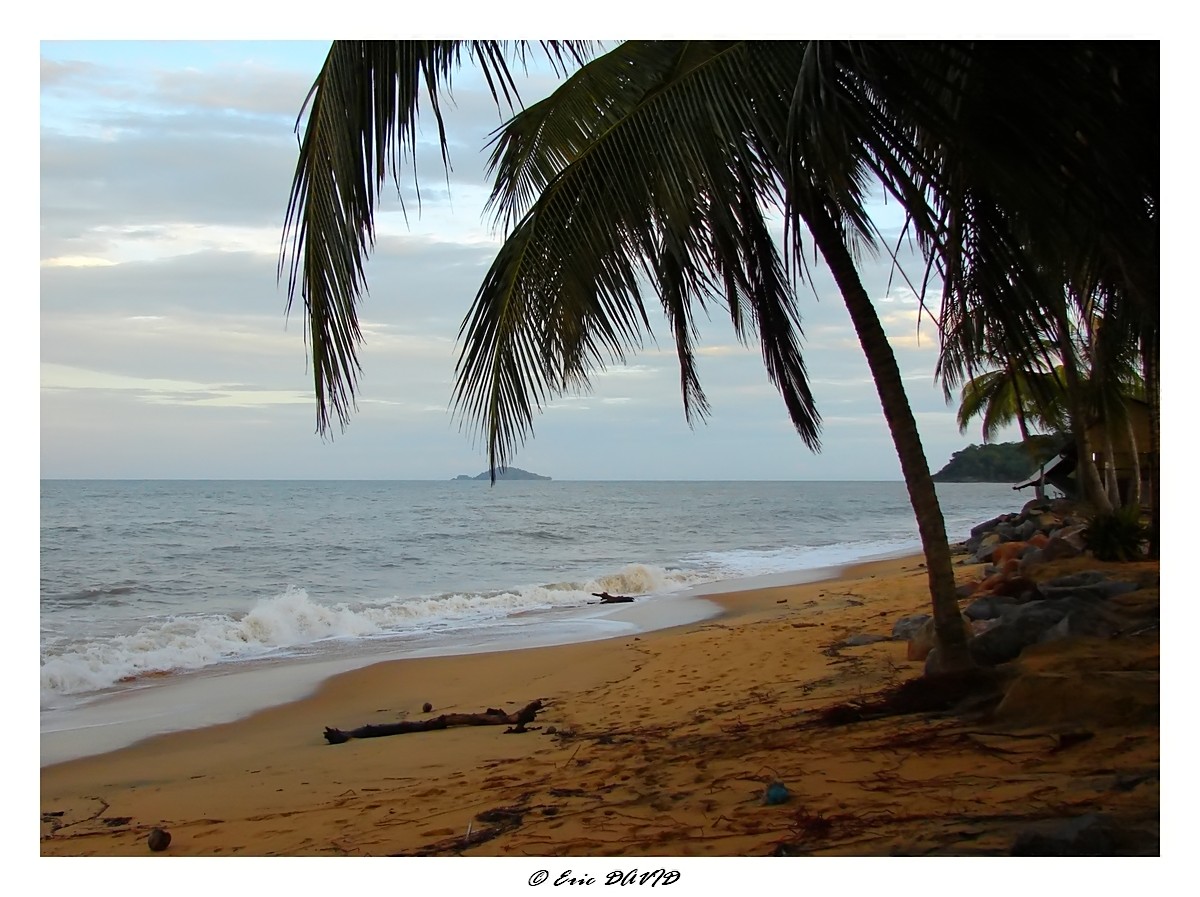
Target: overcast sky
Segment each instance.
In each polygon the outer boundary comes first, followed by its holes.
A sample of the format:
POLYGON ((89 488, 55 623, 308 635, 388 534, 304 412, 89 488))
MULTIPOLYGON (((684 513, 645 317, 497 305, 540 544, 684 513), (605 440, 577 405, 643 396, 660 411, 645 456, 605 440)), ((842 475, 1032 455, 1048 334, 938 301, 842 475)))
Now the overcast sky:
MULTIPOLYGON (((393 194, 378 220, 380 238, 368 271, 370 292, 359 314, 365 335, 358 408, 348 428, 330 440, 319 437, 301 313, 285 316, 286 289, 275 279, 281 229, 297 153, 294 123, 329 44, 285 42, 90 42, 42 42, 40 49, 40 348, 41 476, 47 478, 296 478, 443 479, 484 469, 485 453, 449 408, 459 325, 502 238, 484 217, 486 139, 502 120, 485 88, 468 69, 457 78, 449 120, 452 168, 448 192, 431 119, 423 132, 422 212, 403 220, 393 194)), ((512 463, 560 479, 900 479, 900 470, 869 374, 840 297, 820 265, 810 287, 802 288, 805 355, 823 424, 823 452, 813 455, 795 433, 756 348, 741 346, 718 314, 701 326, 700 375, 713 409, 710 419, 692 430, 684 420, 673 344, 661 324, 643 352, 596 375, 593 394, 554 401, 535 422, 535 434, 512 463)), ((968 443, 981 441, 977 427, 961 435, 933 375, 938 336, 927 320, 919 329, 916 297, 890 274, 887 260, 865 260, 860 270, 896 352, 932 470, 968 443)), ((541 98, 555 82, 536 73, 520 86, 526 103, 541 98)), ((878 208, 885 232, 900 221, 894 205, 878 208)))

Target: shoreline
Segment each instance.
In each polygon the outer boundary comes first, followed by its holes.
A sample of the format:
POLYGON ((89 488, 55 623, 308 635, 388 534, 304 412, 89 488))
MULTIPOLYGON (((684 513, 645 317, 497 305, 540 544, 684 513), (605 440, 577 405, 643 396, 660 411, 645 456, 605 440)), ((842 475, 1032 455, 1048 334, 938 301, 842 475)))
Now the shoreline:
POLYGON ((234 722, 270 708, 296 702, 315 693, 329 678, 378 664, 435 657, 457 657, 604 641, 691 625, 726 614, 718 597, 725 594, 835 579, 859 565, 908 557, 910 552, 880 552, 840 565, 748 576, 691 586, 644 601, 574 609, 571 619, 541 619, 538 632, 510 635, 482 632, 473 642, 413 648, 407 647, 377 650, 348 650, 329 655, 240 662, 187 673, 177 681, 149 682, 144 686, 110 694, 64 710, 41 711, 39 760, 42 767, 108 753, 156 736, 234 722))
MULTIPOLYGON (((714 595, 722 614, 700 622, 620 638, 516 651, 389 661, 335 675, 307 697, 229 723, 157 736, 119 750, 41 768, 42 855, 147 856, 146 835, 156 825, 173 833, 169 854, 180 856, 768 856, 785 846, 815 854, 854 855, 1004 853, 1014 828, 1037 816, 1077 815, 1091 809, 1157 819, 1157 725, 1071 718, 1068 733, 1086 729, 1091 737, 1059 752, 1055 736, 993 723, 982 742, 979 725, 908 716, 833 728, 811 726, 815 712, 917 677, 923 665, 906 659, 906 643, 889 639, 896 618, 927 611, 929 585, 919 555, 852 565, 832 579, 714 595), (510 737, 498 726, 464 726, 328 745, 324 727, 344 729, 498 707, 510 713, 536 699, 545 703, 530 732, 510 737), (787 785, 788 803, 764 806, 764 788, 774 780, 787 785)), ((1157 637, 1120 646, 1055 643, 1029 661, 1069 682, 1122 684, 1126 675, 1091 671, 1157 668, 1157 637)), ((955 567, 964 581, 979 568, 955 567)), ((1098 706, 1121 706, 1106 693, 1098 706)))

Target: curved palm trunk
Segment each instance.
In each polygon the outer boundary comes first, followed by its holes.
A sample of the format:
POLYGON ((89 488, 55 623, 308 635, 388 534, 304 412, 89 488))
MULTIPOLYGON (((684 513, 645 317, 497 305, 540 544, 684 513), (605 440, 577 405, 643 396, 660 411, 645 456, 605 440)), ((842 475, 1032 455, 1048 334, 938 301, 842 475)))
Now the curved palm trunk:
POLYGON ((970 655, 957 598, 952 562, 944 521, 919 434, 902 382, 898 366, 877 314, 864 287, 842 236, 832 220, 822 214, 821 219, 808 222, 810 230, 838 285, 864 351, 897 452, 917 522, 926 562, 941 668, 946 671, 968 669, 974 665, 970 655))

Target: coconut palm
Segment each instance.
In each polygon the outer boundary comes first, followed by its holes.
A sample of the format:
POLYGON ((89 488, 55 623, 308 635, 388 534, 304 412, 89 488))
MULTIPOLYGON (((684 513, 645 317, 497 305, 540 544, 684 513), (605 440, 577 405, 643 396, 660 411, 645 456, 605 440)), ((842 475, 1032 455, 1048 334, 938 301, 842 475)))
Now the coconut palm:
MULTIPOLYGON (((970 246, 969 252, 937 254, 946 264, 947 301, 942 314, 944 350, 968 358, 975 347, 968 320, 981 314, 991 319, 1007 356, 1026 357, 1041 333, 1053 334, 1064 374, 1073 417, 1081 421, 1087 414, 1078 344, 1072 341, 1071 319, 1092 318, 1098 309, 1113 331, 1114 340, 1140 346, 1151 411, 1151 482, 1157 484, 1157 454, 1159 67, 1157 44, 1141 42, 1046 44, 1018 47, 991 42, 972 46, 971 76, 955 124, 939 130, 945 178, 935 195, 946 225, 943 247, 970 246)), ((1100 509, 1109 502, 1093 463, 1086 427, 1074 428, 1084 493, 1100 509)), ((1156 521, 1158 489, 1153 488, 1156 521)))
MULTIPOLYGON (((1061 431, 1057 413, 1045 411, 1035 397, 1041 391, 1059 385, 1058 379, 1051 372, 1023 370, 1012 358, 1005 358, 998 369, 981 374, 963 384, 956 418, 960 433, 965 433, 975 418, 981 418, 983 442, 988 443, 1002 430, 1015 422, 1018 427, 1023 445, 1030 454, 1031 465, 1038 463, 1031 436, 1030 425, 1043 432, 1061 431)), ((1036 499, 1045 498, 1044 484, 1040 480, 1034 483, 1036 499)), ((950 391, 947 387, 947 399, 950 400, 950 391)))
MULTIPOLYGON (((1089 501, 1100 506, 1121 504, 1113 460, 1114 444, 1127 443, 1134 467, 1128 504, 1140 505, 1138 456, 1145 447, 1138 445, 1128 407, 1129 399, 1145 399, 1145 384, 1137 368, 1138 334, 1111 317, 1105 321, 1103 301, 1060 304, 1051 317, 1056 319, 1054 334, 1042 340, 1036 355, 1022 360, 1005 354, 1003 333, 987 322, 972 321, 974 350, 964 354, 962 337, 954 333, 945 341, 938 371, 948 403, 953 397, 953 388, 962 382, 957 421, 963 433, 975 418, 981 418, 985 443, 1014 421, 1028 444, 1030 422, 1038 429, 1076 439, 1077 466, 1090 466, 1079 476, 1089 501), (1102 424, 1102 444, 1094 448, 1106 457, 1106 482, 1102 482, 1092 458, 1090 442, 1078 447, 1080 431, 1094 431, 1096 423, 1102 424), (1073 315, 1070 310, 1076 303, 1086 311, 1073 315)), ((1115 304, 1116 313, 1131 311, 1129 304, 1115 304)))
MULTIPOLYGON (((865 199, 878 184, 902 201, 932 266, 951 291, 975 302, 1000 267, 1024 261, 1032 205, 993 213, 980 200, 1009 185, 994 176, 995 150, 966 167, 958 157, 983 140, 967 120, 989 98, 995 79, 976 78, 974 45, 724 41, 720 42, 627 42, 581 66, 550 98, 516 114, 496 139, 492 208, 509 233, 464 323, 455 401, 461 415, 480 425, 494 469, 531 433, 534 415, 550 397, 587 386, 590 372, 637 350, 650 324, 644 298, 654 292, 663 307, 678 349, 685 412, 691 419, 708 412, 693 360, 694 314, 723 303, 740 336, 757 338, 768 370, 803 441, 816 448, 819 422, 802 357, 796 286, 806 281, 809 241, 830 268, 860 339, 895 443, 924 546, 941 658, 949 668, 969 665, 942 515, 894 356, 855 267, 855 254, 879 247, 865 199), (784 222, 784 238, 777 244, 769 215, 775 210, 784 222), (980 249, 980 226, 992 241, 980 249)), ((371 245, 374 196, 388 172, 397 169, 397 145, 410 157, 418 84, 436 96, 463 52, 484 68, 498 101, 511 80, 498 44, 407 44, 400 48, 338 43, 315 84, 288 216, 291 297, 299 290, 307 309, 321 428, 349 414, 357 371, 355 302, 362 287, 362 258, 371 245)), ((1015 332, 1038 328, 1033 292, 1027 304, 997 310, 1015 332)), ((552 46, 556 58, 586 59, 587 48, 552 46)), ((1062 166, 1040 173, 1057 188, 1062 166)), ((1012 193, 1030 203, 1037 184, 1012 193)))

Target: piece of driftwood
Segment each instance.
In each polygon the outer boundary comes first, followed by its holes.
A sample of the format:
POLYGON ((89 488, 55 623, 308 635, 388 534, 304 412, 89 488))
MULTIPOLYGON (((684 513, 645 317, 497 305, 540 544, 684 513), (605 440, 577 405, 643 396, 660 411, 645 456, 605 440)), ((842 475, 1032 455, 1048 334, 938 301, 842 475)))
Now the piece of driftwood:
POLYGON ((324 738, 331 744, 340 744, 350 740, 443 729, 456 726, 504 725, 512 726, 505 732, 520 733, 528 731, 527 725, 535 720, 536 715, 543 707, 542 700, 535 700, 516 713, 508 714, 500 709, 490 708, 480 713, 456 714, 444 714, 424 721, 405 721, 389 724, 367 725, 349 731, 328 727, 324 731, 324 738))
POLYGON ((605 591, 600 593, 591 593, 596 597, 600 598, 601 602, 589 602, 592 604, 598 603, 602 604, 611 603, 621 603, 632 602, 635 600, 633 596, 617 596, 611 595, 605 591))

